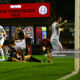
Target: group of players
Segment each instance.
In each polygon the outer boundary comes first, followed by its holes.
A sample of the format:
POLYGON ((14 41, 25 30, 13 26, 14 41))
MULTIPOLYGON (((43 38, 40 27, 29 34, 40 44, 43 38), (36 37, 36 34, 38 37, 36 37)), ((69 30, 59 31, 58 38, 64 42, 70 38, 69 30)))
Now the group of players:
MULTIPOLYGON (((25 37, 25 34, 23 30, 21 30, 21 27, 17 27, 17 29, 16 29, 16 40, 12 38, 11 40, 9 40, 9 44, 8 44, 8 60, 7 61, 12 61, 12 62, 25 62, 25 61, 29 61, 29 62, 41 62, 42 61, 33 57, 32 56, 31 54, 32 54, 31 39, 29 38, 27 36, 25 37)), ((2 57, 2 59, 0 59, 0 61, 5 61, 5 59, 4 59, 4 53, 2 53, 0 52, 2 57)), ((4 35, 6 34, 6 31, 4 35)), ((2 31, 3 34, 3 31, 2 31)), ((4 50, 1 48, 1 49, 4 50)), ((3 27, 2 27, 3 28, 3 27)), ((5 31, 5 30, 4 30, 5 31)), ((2 40, 3 41, 3 40, 2 40)))
MULTIPOLYGON (((44 38, 41 43, 42 43, 42 51, 44 55, 44 60, 40 60, 33 57, 32 56, 32 50, 31 39, 27 37, 27 35, 23 32, 25 31, 21 30, 21 27, 18 27, 16 30, 16 41, 15 39, 11 39, 9 42, 8 49, 9 53, 8 57, 8 61, 19 62, 23 62, 27 61, 32 62, 45 62, 46 61, 46 57, 47 55, 49 59, 48 62, 52 63, 52 61, 50 53, 51 45, 54 51, 55 50, 62 50, 63 49, 61 44, 59 40, 60 31, 60 27, 68 21, 66 20, 65 19, 63 23, 62 21, 62 17, 59 17, 56 21, 52 23, 52 34, 50 40, 44 35, 44 38)), ((0 61, 5 61, 4 54, 4 52, 2 48, 5 38, 4 35, 6 35, 6 32, 2 26, 0 26, 0 51, 2 58, 1 60, 0 58, 0 61)))

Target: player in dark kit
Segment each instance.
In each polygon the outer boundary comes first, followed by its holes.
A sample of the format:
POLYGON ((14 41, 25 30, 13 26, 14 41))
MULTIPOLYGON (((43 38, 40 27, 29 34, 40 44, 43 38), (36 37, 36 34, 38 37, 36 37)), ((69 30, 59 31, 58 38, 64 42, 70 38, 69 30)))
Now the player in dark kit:
POLYGON ((44 56, 44 61, 43 59, 44 63, 46 60, 46 56, 48 56, 50 64, 51 63, 52 63, 51 55, 50 54, 50 50, 51 46, 50 41, 48 38, 46 38, 45 34, 44 37, 43 35, 44 39, 42 39, 42 49, 44 56))
POLYGON ((15 49, 15 44, 16 44, 14 39, 13 38, 10 42, 9 47, 9 53, 10 53, 8 57, 8 61, 17 62, 23 62, 27 61, 32 62, 41 62, 41 60, 35 58, 30 55, 25 55, 24 57, 24 61, 22 58, 21 51, 18 51, 18 53, 15 49))
POLYGON ((23 62, 22 59, 23 58, 19 55, 19 51, 17 54, 17 52, 14 47, 15 47, 16 42, 15 41, 13 38, 11 41, 10 39, 10 43, 8 47, 9 47, 9 50, 8 61, 12 61, 19 62, 23 62))
POLYGON ((28 41, 29 42, 30 39, 26 40, 24 39, 24 35, 23 33, 22 30, 19 30, 18 37, 19 40, 17 40, 17 42, 15 40, 12 40, 10 42, 9 48, 10 48, 10 56, 9 56, 9 62, 10 60, 15 62, 24 62, 24 61, 30 61, 30 62, 41 62, 41 60, 39 60, 33 57, 29 53, 28 55, 25 55, 26 52, 25 50, 28 50, 26 48, 28 48, 28 47, 26 47, 26 44, 28 44, 26 41, 28 41), (17 46, 15 47, 15 45, 17 46), (23 52, 24 51, 24 52, 23 52), (22 55, 23 54, 23 55, 22 55))

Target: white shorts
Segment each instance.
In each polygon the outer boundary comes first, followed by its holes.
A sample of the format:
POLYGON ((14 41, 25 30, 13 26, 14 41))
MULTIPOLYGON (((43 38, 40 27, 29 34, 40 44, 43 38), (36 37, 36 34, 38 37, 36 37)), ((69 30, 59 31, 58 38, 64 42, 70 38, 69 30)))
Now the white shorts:
POLYGON ((0 41, 0 46, 2 46, 4 42, 4 36, 0 41))
POLYGON ((53 49, 56 50, 63 50, 61 43, 58 41, 60 40, 54 39, 52 41, 51 39, 51 44, 53 49))
POLYGON ((22 50, 26 49, 26 45, 25 40, 20 40, 22 41, 17 42, 15 46, 15 48, 16 50, 21 49, 22 50))

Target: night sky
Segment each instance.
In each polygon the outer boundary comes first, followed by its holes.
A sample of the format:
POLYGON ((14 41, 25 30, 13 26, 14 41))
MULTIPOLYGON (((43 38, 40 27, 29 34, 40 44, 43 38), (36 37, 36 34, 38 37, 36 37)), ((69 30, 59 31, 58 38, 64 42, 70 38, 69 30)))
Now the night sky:
POLYGON ((54 12, 56 16, 60 16, 64 17, 64 18, 69 20, 70 21, 74 21, 75 9, 75 0, 52 0, 54 1, 50 0, 53 2, 51 4, 54 10, 54 12))

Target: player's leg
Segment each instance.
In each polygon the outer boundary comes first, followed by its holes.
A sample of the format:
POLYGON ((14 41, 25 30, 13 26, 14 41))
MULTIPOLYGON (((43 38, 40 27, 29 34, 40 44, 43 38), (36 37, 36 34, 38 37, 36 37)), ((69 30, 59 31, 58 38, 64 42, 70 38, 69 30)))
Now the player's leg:
POLYGON ((4 42, 4 38, 3 37, 0 41, 0 51, 2 58, 2 60, 6 59, 4 57, 4 52, 2 48, 4 42))
POLYGON ((45 51, 44 53, 44 57, 43 62, 47 61, 46 60, 47 55, 45 51))
POLYGON ((47 53, 49 60, 49 62, 52 63, 52 58, 51 57, 49 48, 47 49, 47 53))
POLYGON ((38 59, 31 56, 30 59, 31 62, 42 62, 42 61, 38 59))
POLYGON ((54 50, 62 50, 63 49, 61 43, 60 44, 59 40, 55 39, 53 39, 52 43, 51 41, 52 47, 54 50))
POLYGON ((3 60, 4 58, 4 53, 2 47, 0 45, 0 51, 2 58, 3 60))
POLYGON ((63 50, 63 48, 60 42, 58 41, 60 40, 57 40, 56 44, 57 46, 58 51, 59 50, 63 50))
POLYGON ((26 61, 30 59, 31 55, 27 55, 25 56, 24 57, 25 62, 26 61))
POLYGON ((56 50, 57 50, 56 41, 56 39, 51 39, 51 41, 50 41, 53 49, 56 50))
POLYGON ((41 62, 41 60, 35 58, 30 55, 26 55, 28 56, 25 56, 24 60, 26 61, 35 62, 41 62))
POLYGON ((46 51, 46 47, 44 45, 42 48, 42 52, 44 56, 43 62, 47 61, 46 60, 46 55, 47 57, 46 51))

